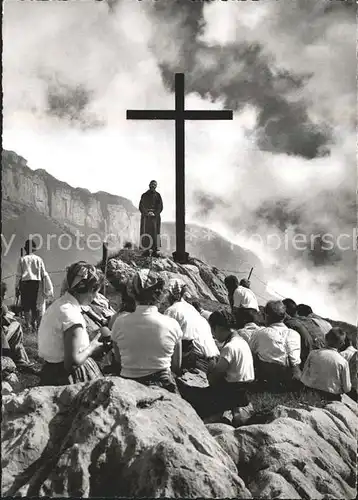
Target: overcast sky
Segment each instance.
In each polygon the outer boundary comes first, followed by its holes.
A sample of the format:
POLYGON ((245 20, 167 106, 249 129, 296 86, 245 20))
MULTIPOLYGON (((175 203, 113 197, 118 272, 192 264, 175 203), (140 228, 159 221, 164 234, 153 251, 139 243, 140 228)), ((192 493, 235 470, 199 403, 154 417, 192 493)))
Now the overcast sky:
POLYGON ((303 300, 303 289, 309 289, 306 299, 320 306, 328 300, 327 313, 336 307, 331 299, 333 288, 345 284, 339 298, 341 314, 351 318, 353 283, 351 270, 353 259, 351 253, 326 255, 318 262, 315 255, 279 250, 275 252, 254 244, 248 236, 255 231, 265 236, 290 230, 310 234, 314 231, 352 231, 355 178, 355 7, 322 0, 223 2, 128 0, 94 2, 90 0, 42 2, 7 0, 4 6, 3 34, 4 148, 13 150, 27 159, 31 169, 42 168, 69 184, 95 191, 105 191, 131 199, 135 205, 151 179, 156 179, 165 204, 163 218, 167 220, 174 217, 174 125, 169 122, 126 121, 126 109, 169 109, 174 107, 173 74, 179 71, 186 73, 186 109, 234 109, 233 122, 189 122, 186 126, 186 162, 187 220, 208 225, 237 242, 255 248, 267 264, 272 281, 284 294, 289 293, 295 280, 294 298, 303 300))

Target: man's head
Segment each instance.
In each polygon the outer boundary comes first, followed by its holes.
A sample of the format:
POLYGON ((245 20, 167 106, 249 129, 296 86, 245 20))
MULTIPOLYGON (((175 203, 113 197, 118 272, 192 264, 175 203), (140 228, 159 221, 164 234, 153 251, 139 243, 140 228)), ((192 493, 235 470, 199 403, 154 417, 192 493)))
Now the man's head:
POLYGON ((238 279, 237 277, 233 275, 230 275, 225 278, 224 283, 229 293, 231 292, 232 293, 238 286, 238 279))
POLYGON ((149 184, 149 188, 153 193, 156 190, 157 186, 157 181, 153 180, 152 181, 151 180, 149 184))
POLYGON ((7 286, 5 282, 2 281, 1 284, 1 300, 3 300, 5 296, 7 290, 7 286))
POLYGON ((286 308, 282 301, 269 301, 266 305, 264 310, 266 322, 267 325, 270 325, 274 323, 282 322, 284 319, 286 312, 286 308))
POLYGON ((27 239, 29 240, 26 240, 24 247, 26 254, 29 254, 36 251, 37 249, 36 243, 31 239, 27 239))
POLYGON ((227 340, 230 336, 232 332, 231 333, 231 328, 235 327, 235 320, 232 314, 223 309, 219 311, 214 311, 210 316, 208 320, 213 334, 219 342, 223 342, 227 340))
POLYGON ((260 324, 260 313, 256 310, 252 308, 236 308, 235 307, 234 312, 236 323, 237 328, 242 328, 249 323, 254 323, 258 325, 260 324))
POLYGON ((297 315, 297 305, 295 301, 294 302, 291 298, 287 298, 282 301, 286 308, 286 311, 289 316, 294 317, 297 315))
POLYGON ((306 317, 313 313, 312 308, 309 306, 305 304, 299 304, 297 307, 297 313, 299 316, 303 316, 306 317))
POLYGON ((245 279, 241 279, 240 283, 240 287, 241 286, 245 288, 250 289, 251 283, 248 279, 244 278, 245 279))
POLYGON ((335 348, 338 349, 345 344, 346 334, 341 328, 337 327, 334 327, 327 333, 325 339, 327 347, 335 348))

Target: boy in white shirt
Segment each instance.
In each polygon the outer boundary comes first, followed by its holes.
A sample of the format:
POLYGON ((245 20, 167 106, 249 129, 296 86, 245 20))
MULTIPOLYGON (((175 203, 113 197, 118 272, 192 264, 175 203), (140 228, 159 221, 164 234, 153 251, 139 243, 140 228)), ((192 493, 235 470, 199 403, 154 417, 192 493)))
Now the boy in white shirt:
POLYGON ((210 365, 207 376, 210 386, 206 388, 196 388, 185 386, 181 383, 179 387, 183 397, 189 401, 201 417, 205 418, 231 410, 233 415, 233 425, 240 425, 251 416, 252 406, 247 399, 247 389, 255 377, 252 353, 247 342, 232 329, 235 323, 233 316, 229 312, 223 311, 214 311, 208 319, 214 335, 220 343, 223 343, 218 361, 210 365))
POLYGON ((306 387, 316 390, 325 399, 331 401, 337 400, 341 401, 341 394, 350 392, 351 388, 351 382, 348 362, 338 351, 345 341, 345 333, 341 328, 335 327, 330 330, 326 336, 326 348, 311 351, 308 357, 303 370, 301 381, 306 387))

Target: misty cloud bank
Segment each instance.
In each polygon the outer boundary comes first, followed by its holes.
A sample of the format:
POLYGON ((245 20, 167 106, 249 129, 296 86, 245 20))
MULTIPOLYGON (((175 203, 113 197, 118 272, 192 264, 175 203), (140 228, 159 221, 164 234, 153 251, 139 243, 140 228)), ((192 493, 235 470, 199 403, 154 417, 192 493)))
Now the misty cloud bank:
POLYGON ((156 178, 166 203, 164 218, 174 218, 174 126, 167 122, 126 122, 125 111, 130 108, 172 108, 174 72, 185 72, 188 109, 234 109, 233 122, 190 122, 186 124, 187 208, 188 221, 207 225, 235 242, 254 249, 265 263, 272 288, 299 301, 309 302, 318 312, 355 321, 356 265, 354 247, 356 166, 355 146, 356 128, 355 4, 351 2, 328 2, 324 0, 237 2, 147 1, 113 0, 106 2, 7 2, 4 9, 4 146, 27 158, 31 168, 44 168, 61 180, 95 191, 102 190, 130 198, 135 204, 151 178, 156 178), (350 251, 335 247, 327 251, 318 236, 313 246, 302 250, 284 246, 274 250, 251 239, 249 234, 260 234, 264 242, 273 234, 282 239, 287 235, 327 234, 335 241, 342 233, 350 235, 350 251))

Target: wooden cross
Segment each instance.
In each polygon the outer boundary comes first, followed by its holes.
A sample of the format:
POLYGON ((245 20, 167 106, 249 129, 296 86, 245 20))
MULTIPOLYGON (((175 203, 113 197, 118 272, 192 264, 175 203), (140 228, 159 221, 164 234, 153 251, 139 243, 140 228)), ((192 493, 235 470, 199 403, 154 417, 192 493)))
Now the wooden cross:
POLYGON ((177 73, 175 76, 175 110, 127 110, 126 119, 154 120, 175 120, 175 147, 176 169, 176 250, 173 255, 175 261, 181 263, 188 263, 189 254, 185 250, 185 120, 233 120, 233 110, 185 110, 184 99, 184 73, 177 73))

